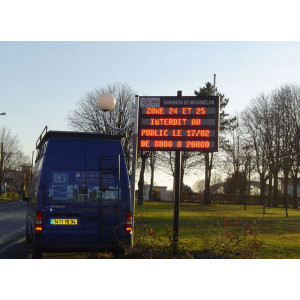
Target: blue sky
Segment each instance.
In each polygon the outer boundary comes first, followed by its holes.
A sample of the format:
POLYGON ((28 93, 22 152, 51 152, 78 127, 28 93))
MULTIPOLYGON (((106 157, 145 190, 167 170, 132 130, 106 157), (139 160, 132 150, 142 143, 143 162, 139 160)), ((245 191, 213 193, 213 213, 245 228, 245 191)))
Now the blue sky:
MULTIPOLYGON (((49 130, 72 130, 68 126, 66 120, 68 113, 75 108, 78 100, 88 92, 111 83, 124 82, 132 86, 139 95, 158 96, 176 95, 177 90, 182 90, 184 95, 194 95, 194 91, 209 81, 213 82, 213 74, 216 74, 217 88, 229 98, 228 112, 233 114, 244 109, 251 99, 261 92, 267 93, 285 83, 299 83, 300 73, 300 42, 0 42, 0 112, 7 112, 6 116, 0 116, 0 127, 5 126, 11 129, 12 134, 17 136, 26 155, 30 156, 35 149, 35 142, 46 124, 49 130)), ((167 186, 172 190, 173 178, 157 171, 154 184, 167 186)), ((185 176, 185 182, 192 186, 195 181, 202 178, 198 171, 185 176)))
POLYGON ((204 85, 208 81, 213 81, 213 73, 217 74, 217 88, 230 99, 228 111, 232 113, 242 110, 252 98, 261 92, 268 92, 285 83, 298 83, 300 76, 300 42, 0 42, 0 112, 4 111, 8 114, 0 119, 0 126, 6 126, 19 138, 25 153, 30 154, 34 149, 36 139, 45 125, 54 130, 68 130, 66 119, 69 112, 76 107, 76 102, 89 91, 116 82, 125 82, 131 85, 139 95, 176 95, 176 90, 182 90, 184 95, 193 95, 194 90, 204 85))

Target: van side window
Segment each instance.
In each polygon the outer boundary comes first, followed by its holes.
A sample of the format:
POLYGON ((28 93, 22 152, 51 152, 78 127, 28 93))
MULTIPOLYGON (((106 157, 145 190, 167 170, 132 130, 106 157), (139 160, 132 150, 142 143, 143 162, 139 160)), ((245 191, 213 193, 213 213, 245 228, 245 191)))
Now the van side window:
POLYGON ((40 175, 40 171, 37 171, 32 175, 31 184, 29 199, 29 201, 36 203, 37 200, 38 186, 40 175))
POLYGON ((102 203, 118 203, 119 192, 118 190, 119 186, 118 172, 103 172, 75 170, 50 170, 48 177, 49 186, 48 193, 48 200, 51 201, 102 201, 102 203))

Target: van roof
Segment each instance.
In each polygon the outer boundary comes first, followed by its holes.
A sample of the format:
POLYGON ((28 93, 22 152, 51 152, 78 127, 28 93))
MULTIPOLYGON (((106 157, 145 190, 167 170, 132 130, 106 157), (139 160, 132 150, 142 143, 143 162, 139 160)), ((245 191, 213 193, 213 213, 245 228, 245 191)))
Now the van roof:
POLYGON ((116 140, 121 140, 122 136, 120 135, 109 135, 97 133, 87 132, 64 131, 47 131, 46 129, 46 132, 43 131, 36 143, 36 149, 37 149, 49 139, 51 138, 66 139, 75 139, 73 138, 80 139, 95 139, 116 140))

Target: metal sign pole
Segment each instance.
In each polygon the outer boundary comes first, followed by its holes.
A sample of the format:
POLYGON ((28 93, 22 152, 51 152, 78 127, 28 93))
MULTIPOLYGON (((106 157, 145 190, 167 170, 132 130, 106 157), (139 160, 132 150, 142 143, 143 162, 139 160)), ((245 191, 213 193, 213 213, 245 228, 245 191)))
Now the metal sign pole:
MULTIPOLYGON (((175 191, 174 192, 174 207, 173 228, 173 251, 174 255, 177 255, 178 249, 179 224, 179 209, 180 205, 181 187, 181 151, 175 151, 175 171, 174 178, 175 182, 174 187, 175 191)), ((182 97, 182 91, 178 91, 177 93, 177 97, 182 97)))
POLYGON ((134 124, 133 139, 133 143, 132 162, 131 183, 130 181, 131 189, 131 199, 132 203, 131 203, 133 213, 135 210, 135 184, 136 170, 137 154, 137 150, 138 130, 138 119, 139 101, 139 97, 137 94, 135 97, 135 109, 133 110, 134 118, 134 124))
POLYGON ((179 226, 179 209, 180 205, 181 183, 181 151, 176 151, 175 154, 175 184, 174 203, 174 207, 173 228, 173 239, 174 255, 177 255, 178 246, 179 226))

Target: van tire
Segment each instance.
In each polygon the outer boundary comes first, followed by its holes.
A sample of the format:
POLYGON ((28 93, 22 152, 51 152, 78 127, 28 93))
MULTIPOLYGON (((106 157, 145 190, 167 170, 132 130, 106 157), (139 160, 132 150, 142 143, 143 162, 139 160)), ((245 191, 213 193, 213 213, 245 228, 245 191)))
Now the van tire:
POLYGON ((25 234, 25 239, 26 243, 32 243, 32 239, 27 229, 27 225, 26 227, 25 234))
POLYGON ((29 234, 26 233, 26 235, 25 239, 26 243, 32 243, 32 240, 29 234))
POLYGON ((119 248, 113 250, 113 254, 114 258, 123 258, 123 257, 125 254, 125 249, 123 247, 119 247, 119 248))
POLYGON ((40 247, 39 246, 37 239, 37 238, 34 234, 33 238, 32 249, 32 259, 41 259, 42 257, 42 252, 40 247))
POLYGON ((43 255, 42 255, 43 253, 42 252, 38 247, 34 246, 33 245, 32 254, 32 259, 42 259, 43 255))

